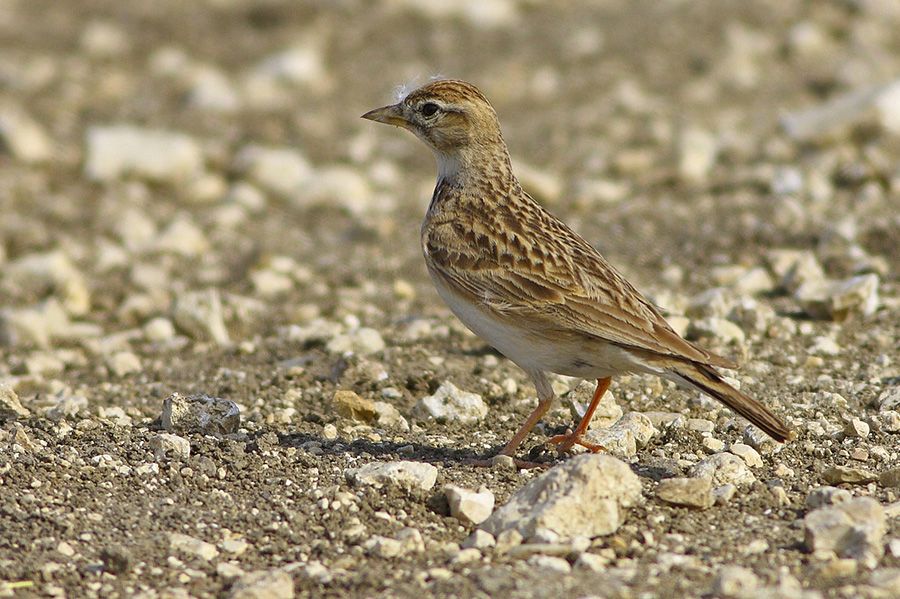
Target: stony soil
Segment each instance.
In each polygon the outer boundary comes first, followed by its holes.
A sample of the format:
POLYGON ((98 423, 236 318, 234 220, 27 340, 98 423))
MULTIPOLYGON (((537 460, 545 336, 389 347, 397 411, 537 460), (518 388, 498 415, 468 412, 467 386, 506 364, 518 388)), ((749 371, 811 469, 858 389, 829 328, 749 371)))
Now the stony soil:
MULTIPOLYGON (((498 0, 487 2, 222 0, 153 2, 6 0, 0 10, 0 379, 22 402, 18 415, 0 410, 0 596, 207 597, 242 593, 253 571, 271 571, 266 596, 592 596, 659 597, 739 594, 726 566, 746 567, 745 595, 847 597, 900 595, 900 451, 900 249, 900 91, 883 87, 900 73, 900 10, 889 0, 842 2, 596 2, 583 4, 498 0), (418 226, 434 180, 433 160, 413 136, 357 118, 370 108, 389 103, 398 84, 439 74, 472 80, 493 100, 525 187, 599 249, 696 340, 743 363, 731 376, 791 422, 799 439, 779 449, 759 442, 734 415, 705 398, 648 377, 620 377, 611 392, 624 412, 655 413, 656 435, 622 457, 640 478, 644 496, 615 533, 575 544, 558 559, 488 548, 467 553, 459 547, 476 527, 450 515, 442 486, 487 487, 500 505, 541 472, 471 467, 466 460, 493 454, 534 406, 534 389, 522 372, 466 331, 434 294, 418 251, 418 226), (672 506, 655 495, 660 479, 689 476, 694 463, 746 441, 763 455, 733 496, 705 509, 672 506), (816 551, 805 522, 811 490, 830 484, 875 500, 886 510, 885 525, 861 521, 864 550, 816 551), (174 393, 218 396, 241 406, 240 429, 226 434, 174 431, 190 443, 190 455, 159 452, 163 400, 174 393), (429 462, 438 468, 437 484, 428 491, 352 484, 345 471, 376 460, 429 462), (430 421, 413 407, 446 381, 485 399, 488 416, 471 423, 430 421), (333 396, 338 389, 394 405, 402 417, 387 423, 339 415, 333 396), (372 540, 410 537, 418 539, 395 556, 372 540), (829 282, 851 280, 847 298, 829 282), (152 141, 146 131, 180 135, 152 141)), ((528 440, 521 453, 560 467, 542 443, 573 424, 569 409, 562 403, 528 440)))

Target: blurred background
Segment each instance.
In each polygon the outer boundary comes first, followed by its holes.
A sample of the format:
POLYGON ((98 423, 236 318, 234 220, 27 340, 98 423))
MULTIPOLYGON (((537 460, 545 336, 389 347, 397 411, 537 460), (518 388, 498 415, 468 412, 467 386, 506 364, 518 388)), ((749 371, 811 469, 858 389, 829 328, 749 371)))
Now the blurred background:
MULTIPOLYGON (((320 488, 347 488, 343 470, 366 451, 426 461, 459 448, 474 456, 504 442, 534 399, 525 375, 468 335, 434 294, 419 253, 419 226, 435 180, 434 160, 413 135, 359 119, 365 111, 394 101, 397 90, 439 76, 467 79, 482 89, 499 114, 516 170, 527 190, 598 248, 640 288, 671 313, 679 331, 745 363, 740 382, 785 416, 802 435, 777 471, 794 506, 802 504, 823 463, 896 464, 897 403, 886 390, 899 379, 900 285, 900 3, 895 0, 669 0, 649 1, 425 0, 0 0, 0 392, 0 418, 36 416, 28 425, 5 423, 0 438, 18 458, 0 466, 5 491, 0 579, 43 579, 75 591, 100 560, 101 540, 132 545, 137 561, 167 565, 149 577, 135 570, 139 584, 192 584, 212 597, 236 576, 203 563, 190 575, 172 563, 162 532, 187 530, 200 537, 227 525, 252 541, 240 564, 249 570, 317 557, 336 572, 335 579, 369 593, 393 575, 419 590, 420 575, 437 542, 459 543, 462 529, 414 497, 369 491, 359 516, 370 531, 395 534, 375 510, 408 513, 429 538, 429 551, 400 568, 354 569, 347 555, 361 555, 359 521, 334 525, 343 512, 295 507, 331 504, 320 488), (242 436, 223 442, 192 436, 190 469, 149 452, 162 400, 173 392, 218 395, 240 403, 242 436), (492 417, 472 425, 409 425, 413 404, 448 380, 489 400, 492 417), (333 398, 339 388, 391 403, 394 433, 338 418, 333 398), (40 520, 32 501, 63 514, 40 520), (216 524, 195 519, 199 497, 216 524), (349 541, 330 535, 344 525, 349 541)), ((670 596, 708 593, 709 567, 691 578, 667 569, 700 555, 715 560, 778 532, 778 540, 742 554, 762 571, 787 563, 807 587, 826 583, 800 548, 799 512, 755 487, 736 504, 685 518, 640 518, 678 559, 665 568, 670 596), (761 513, 795 522, 779 529, 761 513)), ((732 415, 703 399, 643 379, 622 377, 613 389, 634 410, 679 411, 729 439, 740 438, 732 415)), ((651 448, 639 456, 670 475, 707 452, 697 436, 679 431, 663 462, 651 448)), ((623 563, 655 560, 654 537, 635 526, 606 551, 623 563)), ((478 489, 486 475, 502 502, 522 481, 513 475, 476 474, 450 459, 440 474, 478 489)), ((584 572, 559 577, 597 590, 584 572)), ((572 417, 563 409, 550 415, 561 432, 572 417)), ((897 501, 895 490, 879 487, 880 501, 897 501)), ((465 597, 473 587, 447 586, 465 597)), ((297 586, 319 584, 312 574, 297 586)), ((640 575, 634 585, 657 585, 640 575)))

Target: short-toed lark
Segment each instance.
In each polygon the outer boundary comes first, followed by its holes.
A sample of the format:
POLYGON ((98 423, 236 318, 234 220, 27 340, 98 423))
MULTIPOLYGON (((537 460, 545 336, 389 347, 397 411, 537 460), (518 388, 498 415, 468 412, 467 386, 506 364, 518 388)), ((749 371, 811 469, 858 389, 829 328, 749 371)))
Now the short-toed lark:
POLYGON ((591 245, 539 205, 522 188, 513 172, 496 113, 484 95, 473 85, 459 80, 435 80, 411 92, 397 103, 365 113, 364 118, 410 130, 431 148, 437 160, 437 183, 421 229, 421 243, 428 270, 440 296, 466 326, 527 372, 536 386, 539 404, 501 452, 512 457, 519 445, 548 410, 555 396, 545 373, 551 372, 575 377, 597 379, 597 387, 587 411, 574 431, 552 438, 562 453, 578 443, 594 450, 601 449, 581 439, 613 376, 625 373, 651 373, 697 389, 717 399, 779 441, 792 439, 792 431, 761 403, 724 382, 715 367, 735 368, 735 364, 680 337, 655 307, 615 270, 591 245))

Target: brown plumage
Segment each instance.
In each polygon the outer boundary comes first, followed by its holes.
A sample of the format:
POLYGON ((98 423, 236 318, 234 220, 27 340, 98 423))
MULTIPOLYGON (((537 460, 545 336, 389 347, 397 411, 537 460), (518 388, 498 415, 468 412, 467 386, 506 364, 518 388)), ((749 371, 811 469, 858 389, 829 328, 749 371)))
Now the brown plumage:
MULTIPOLYGON (((611 376, 628 372, 649 372, 697 388, 722 402, 780 441, 791 439, 791 431, 762 404, 728 385, 713 367, 735 368, 735 364, 680 337, 659 312, 586 241, 535 202, 521 187, 513 172, 495 111, 479 89, 463 81, 438 80, 416 89, 396 104, 366 113, 363 117, 411 130, 433 150, 438 164, 438 181, 422 227, 421 242, 426 264, 437 289, 454 313, 472 330, 529 373, 540 397, 538 407, 502 452, 510 456, 554 400, 545 372, 598 379, 598 391, 590 408, 596 407, 611 376)), ((575 432, 557 439, 563 451, 580 442, 593 410, 589 410, 575 432)))

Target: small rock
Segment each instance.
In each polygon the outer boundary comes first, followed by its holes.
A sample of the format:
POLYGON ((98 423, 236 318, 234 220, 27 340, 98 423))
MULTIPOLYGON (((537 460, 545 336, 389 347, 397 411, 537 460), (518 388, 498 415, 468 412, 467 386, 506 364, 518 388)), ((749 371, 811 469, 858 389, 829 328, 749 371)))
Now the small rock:
POLYGON ((845 466, 831 466, 824 471, 822 475, 826 483, 833 484, 840 484, 844 483, 857 484, 864 484, 877 481, 879 476, 875 473, 865 469, 845 466))
POLYGON ((679 162, 678 167, 681 177, 690 182, 701 182, 705 181, 711 168, 715 163, 719 148, 719 143, 715 136, 708 132, 697 128, 688 128, 681 133, 678 146, 679 154, 679 162))
POLYGON ((478 492, 453 485, 446 485, 443 490, 449 505, 452 516, 467 524, 479 524, 490 516, 494 507, 494 494, 489 490, 482 487, 478 492))
POLYGON ((697 463, 690 471, 690 476, 694 478, 710 478, 714 487, 730 483, 739 486, 754 482, 756 478, 741 458, 731 453, 720 453, 712 455, 697 463))
MULTIPOLYGON (((582 380, 572 389, 561 396, 561 403, 568 405, 573 417, 578 420, 582 419, 586 407, 592 399, 596 383, 582 380)), ((621 419, 623 415, 623 409, 616 404, 614 395, 607 391, 598 404, 590 424, 590 429, 608 428, 621 419)))
POLYGON ((54 153, 53 144, 42 127, 21 109, 11 106, 0 106, 0 150, 7 150, 15 159, 26 164, 33 164, 45 162, 51 159, 54 153))
POLYGON ((712 481, 708 478, 670 478, 660 481, 655 493, 659 499, 671 504, 704 509, 711 507, 714 503, 714 498, 712 494, 712 481))
POLYGON ((879 91, 875 100, 875 106, 879 115, 881 124, 885 130, 895 135, 900 135, 900 81, 896 80, 879 91))
POLYGON ((822 486, 811 490, 808 494, 805 502, 807 509, 812 510, 822 507, 836 505, 849 501, 852 497, 849 491, 831 486, 822 486))
POLYGON ((866 316, 873 314, 878 306, 878 294, 879 280, 876 274, 867 274, 840 281, 819 280, 806 282, 795 291, 794 296, 806 312, 814 318, 842 321, 851 313, 859 313, 866 316))
POLYGON ((142 367, 141 362, 137 355, 129 351, 120 351, 112 354, 106 357, 106 363, 109 368, 116 377, 122 377, 129 374, 142 371, 142 367))
POLYGON ((718 453, 724 451, 725 447, 725 443, 722 441, 713 437, 704 437, 701 441, 701 443, 705 449, 707 449, 709 453, 718 453))
POLYGON ((281 569, 274 569, 270 570, 250 572, 238 579, 232 587, 229 595, 230 599, 292 599, 294 595, 294 586, 292 578, 288 573, 281 569))
POLYGON ((433 419, 438 421, 467 423, 476 422, 484 418, 489 410, 480 395, 460 390, 450 382, 444 382, 435 393, 420 400, 413 409, 413 414, 419 419, 433 419))
POLYGON ((373 405, 377 414, 377 418, 376 422, 378 426, 391 430, 409 431, 410 427, 408 422, 394 406, 386 402, 380 401, 376 401, 373 405))
POLYGON ((110 181, 130 174, 155 182, 176 183, 189 180, 202 172, 204 163, 203 153, 198 143, 190 137, 182 133, 142 128, 128 125, 113 126, 95 126, 88 129, 86 154, 85 173, 91 180, 110 181))
POLYGON ((818 556, 835 555, 840 558, 849 558, 857 560, 866 567, 875 567, 884 553, 883 540, 886 530, 886 520, 884 508, 874 499, 867 497, 858 497, 834 506, 822 507, 811 512, 804 517, 805 543, 808 549, 818 556))
POLYGON ((686 429, 701 433, 712 433, 715 429, 715 423, 707 419, 689 418, 686 423, 686 429))
POLYGON ((577 456, 535 478, 514 494, 506 504, 495 511, 483 525, 483 529, 497 536, 510 529, 516 529, 525 539, 532 539, 547 531, 564 539, 580 536, 594 537, 614 533, 624 520, 624 510, 641 500, 641 484, 638 478, 624 462, 607 455, 591 454, 577 456))
POLYGON ((818 336, 813 339, 808 351, 812 356, 837 356, 842 352, 842 348, 833 338, 826 336, 818 336))
POLYGON ((756 449, 758 453, 764 455, 771 454, 782 446, 760 429, 752 425, 748 425, 744 430, 743 435, 743 439, 744 443, 756 449))
POLYGON ((337 412, 341 417, 364 423, 372 423, 377 419, 378 415, 373 401, 361 397, 354 392, 349 390, 337 390, 334 394, 332 401, 337 412))
POLYGON ((160 417, 162 426, 166 431, 184 433, 195 432, 226 435, 236 432, 240 424, 240 408, 232 401, 200 394, 183 397, 177 393, 174 393, 163 402, 163 409, 160 417))
POLYGON ((235 168, 246 175, 255 183, 266 190, 288 199, 292 199, 303 191, 304 187, 312 176, 313 172, 311 165, 300 152, 290 148, 273 148, 251 145, 241 149, 235 160, 235 168))
POLYGON ((156 238, 153 242, 152 249, 157 252, 174 254, 189 258, 199 256, 209 251, 210 244, 202 230, 186 216, 181 216, 172 221, 156 238))
POLYGON ((377 535, 369 539, 363 546, 370 554, 383 558, 392 558, 410 554, 423 552, 425 548, 423 538, 417 529, 407 528, 399 532, 396 539, 389 538, 377 535))
POLYGON ((154 453, 157 460, 172 459, 178 460, 186 462, 190 456, 191 451, 190 442, 185 438, 169 433, 161 433, 150 439, 150 446, 154 453))
POLYGON ((9 384, 4 381, 0 380, 0 422, 28 417, 31 412, 21 405, 18 396, 15 391, 9 384))
POLYGON ((317 169, 304 188, 303 193, 294 196, 294 203, 300 207, 312 205, 338 206, 342 207, 352 214, 361 215, 377 207, 384 209, 382 202, 374 202, 376 197, 367 179, 354 169, 341 165, 337 165, 328 167, 317 169))
POLYGON ((277 80, 298 85, 319 85, 326 76, 326 70, 322 54, 313 44, 305 44, 289 48, 266 58, 254 68, 254 76, 277 80))
POLYGON ((496 546, 496 540, 493 535, 481 529, 477 529, 463 541, 461 545, 462 548, 473 548, 481 550, 496 546))
POLYGON ((546 555, 534 555, 528 559, 528 564, 536 568, 550 570, 565 574, 571 573, 571 567, 568 561, 564 558, 546 555))
POLYGON ((747 465, 751 467, 763 467, 763 462, 759 453, 754 449, 748 445, 741 443, 733 443, 730 448, 730 452, 742 458, 747 465))
POLYGON ((879 485, 886 487, 900 487, 900 468, 892 468, 881 472, 879 480, 879 485))
POLYGON ((884 390, 879 395, 877 400, 879 407, 879 411, 896 411, 900 406, 900 386, 895 386, 884 390))
POLYGON ((688 335, 692 338, 699 337, 713 337, 720 340, 725 343, 733 343, 740 344, 744 343, 746 338, 742 329, 732 322, 724 318, 712 317, 700 319, 691 321, 688 331, 688 335))
POLYGON ((100 558, 103 563, 104 570, 114 575, 120 575, 125 574, 129 571, 134 560, 130 551, 124 547, 118 546, 107 546, 102 549, 100 553, 100 558))
POLYGON ((174 308, 174 319, 177 325, 193 338, 203 340, 210 340, 222 346, 230 345, 230 338, 224 320, 224 314, 220 294, 215 288, 204 291, 187 292, 177 297, 174 308))
POLYGON ((169 533, 169 542, 171 548, 183 554, 209 561, 218 556, 218 550, 214 545, 191 536, 179 533, 169 533))
POLYGON ((844 432, 848 437, 866 438, 869 436, 870 428, 866 422, 858 418, 852 418, 845 423, 844 432))
POLYGON ((346 470, 345 474, 348 480, 356 484, 366 484, 378 486, 385 485, 394 485, 411 489, 418 489, 426 491, 432 488, 436 482, 438 471, 436 467, 430 464, 418 462, 401 461, 397 462, 373 462, 360 467, 346 470))
MULTIPOLYGON (((872 572, 870 579, 870 584, 874 587, 886 593, 885 597, 890 596, 896 597, 900 596, 900 568, 895 567, 893 568, 880 568, 872 572)), ((897 123, 897 132, 900 133, 900 122, 897 123)), ((900 103, 900 97, 896 100, 900 103)))
POLYGON ((712 594, 718 596, 728 598, 741 598, 746 596, 756 590, 759 585, 759 579, 752 570, 738 566, 724 566, 717 573, 714 579, 712 589, 712 594))
POLYGON ((156 317, 145 323, 143 327, 143 332, 144 336, 148 341, 158 343, 169 341, 175 337, 175 327, 170 319, 162 317, 156 317))
POLYGON ((336 353, 343 354, 348 352, 364 356, 370 355, 381 351, 386 347, 382 337, 378 331, 374 329, 366 327, 361 327, 343 334, 336 335, 327 343, 326 348, 330 351, 336 353))
POLYGON ((779 280, 780 287, 792 293, 807 282, 818 282, 825 279, 825 274, 814 253, 807 250, 794 250, 776 249, 768 252, 767 257, 770 267, 775 275, 779 280))
POLYGON ((716 505, 724 505, 731 501, 737 492, 737 487, 733 484, 730 483, 714 488, 712 492, 716 505))

